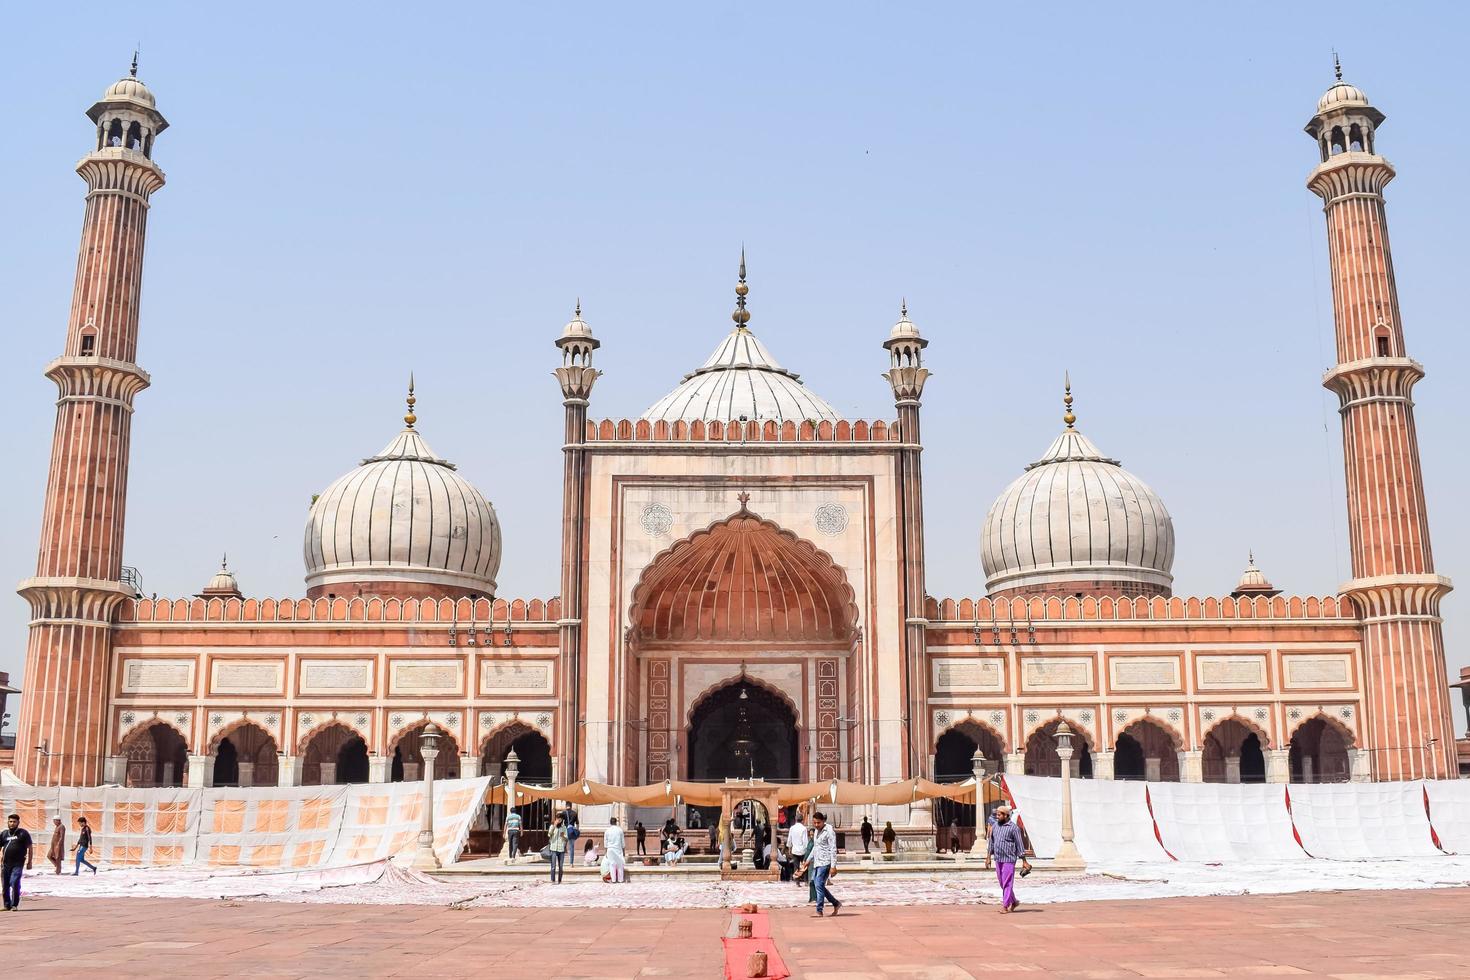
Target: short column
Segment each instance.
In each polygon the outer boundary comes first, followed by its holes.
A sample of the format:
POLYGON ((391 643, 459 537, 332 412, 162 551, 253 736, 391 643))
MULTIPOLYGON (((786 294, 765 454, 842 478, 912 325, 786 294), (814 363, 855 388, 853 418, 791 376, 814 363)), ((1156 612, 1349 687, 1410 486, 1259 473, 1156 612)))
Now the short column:
POLYGON ((1352 782, 1370 782, 1372 778, 1371 771, 1370 754, 1367 750, 1359 749, 1349 750, 1350 768, 1350 778, 1352 782))
POLYGON ((190 788, 200 788, 207 787, 212 784, 213 770, 213 757, 206 755, 188 755, 187 781, 186 785, 190 788))
POLYGON ((1100 751, 1093 754, 1093 778, 1111 780, 1115 778, 1115 770, 1114 765, 1115 753, 1111 751, 1100 751))
POLYGON ((1265 752, 1266 760, 1266 779, 1268 783, 1289 783, 1289 749, 1270 749, 1265 752))
POLYGON ((391 765, 391 758, 383 756, 374 756, 369 758, 369 783, 385 783, 389 781, 391 765))
POLYGON ((240 762, 238 765, 238 785, 242 788, 248 788, 254 786, 254 773, 255 763, 251 762, 240 762))
POLYGON ((1224 775, 1226 783, 1237 784, 1241 782, 1241 761, 1239 755, 1227 755, 1224 760, 1224 775))
POLYGON ((1023 751, 1010 753, 1005 756, 1005 767, 1004 772, 1008 774, 1020 775, 1025 773, 1025 753, 1023 751))
POLYGON ((419 782, 421 765, 419 763, 407 762, 402 763, 403 775, 403 781, 408 782, 419 782))
POLYGON ((293 787, 301 784, 301 757, 282 754, 278 758, 278 785, 282 787, 293 787))
POLYGON ((462 753, 459 757, 459 778, 476 778, 480 777, 481 756, 462 753))
POLYGON ((116 785, 122 785, 126 779, 127 759, 123 756, 110 756, 105 758, 103 780, 105 784, 116 785))
POLYGON ((336 770, 337 766, 336 762, 322 762, 320 765, 320 785, 334 785, 336 782, 336 770))
POLYGON ((1179 753, 1180 782, 1198 783, 1203 781, 1202 752, 1198 750, 1192 750, 1179 753))
MULTIPOLYGON (((1157 782, 1161 780, 1161 759, 1155 757, 1145 758, 1145 781, 1157 782)), ((1183 767, 1181 758, 1181 777, 1183 767)))

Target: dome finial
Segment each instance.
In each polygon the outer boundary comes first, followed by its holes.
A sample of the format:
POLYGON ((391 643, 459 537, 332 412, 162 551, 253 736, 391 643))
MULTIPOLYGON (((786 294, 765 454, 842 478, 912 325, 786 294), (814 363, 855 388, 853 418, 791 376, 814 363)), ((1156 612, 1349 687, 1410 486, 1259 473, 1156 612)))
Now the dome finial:
POLYGON ((228 571, 227 557, 227 553, 222 553, 221 568, 222 571, 228 571))
POLYGON ((576 300, 574 312, 574 319, 581 319, 580 296, 576 300))
POLYGON ((1076 417, 1072 409, 1074 399, 1071 393, 1071 389, 1069 371, 1064 371, 1064 399, 1065 413, 1063 418, 1068 430, 1072 430, 1076 421, 1076 417))
POLYGON ((1335 77, 1337 82, 1341 82, 1343 80, 1343 76, 1340 59, 1334 48, 1333 53, 1335 77))
POLYGON ((908 317, 906 302, 906 297, 901 298, 901 319, 907 319, 908 317))
POLYGON ((750 314, 746 308, 746 297, 748 293, 748 287, 746 283, 746 269, 745 250, 742 244, 737 285, 735 291, 737 296, 736 309, 732 315, 732 319, 740 329, 744 329, 750 318, 750 314))
POLYGON ((411 371, 408 389, 408 393, 406 401, 407 407, 407 411, 404 417, 404 421, 407 428, 412 428, 417 420, 415 409, 416 402, 414 376, 411 371))
POLYGON ((139 48, 135 48, 133 55, 129 73, 131 78, 136 78, 138 71, 139 48))

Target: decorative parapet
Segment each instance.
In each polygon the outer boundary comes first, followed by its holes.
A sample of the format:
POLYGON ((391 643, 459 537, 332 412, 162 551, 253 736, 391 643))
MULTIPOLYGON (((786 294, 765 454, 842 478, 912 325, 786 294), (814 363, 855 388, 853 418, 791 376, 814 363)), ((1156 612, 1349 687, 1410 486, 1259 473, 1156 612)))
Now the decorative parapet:
POLYGON ((561 599, 540 600, 434 599, 365 597, 302 599, 229 598, 200 599, 126 599, 119 610, 119 624, 149 623, 409 623, 487 627, 504 624, 555 627, 561 617, 561 599))
POLYGON ((614 420, 587 422, 587 442, 694 442, 761 443, 822 442, 831 443, 897 443, 902 441, 899 422, 871 421, 811 421, 778 423, 774 421, 684 421, 614 420))
POLYGON ((1003 624, 1006 629, 1018 625, 1084 621, 1189 620, 1328 620, 1357 619, 1350 604, 1335 596, 1319 597, 1276 596, 1272 597, 1141 597, 1137 598, 1036 596, 993 599, 937 599, 929 596, 925 610, 931 625, 952 624, 990 628, 993 623, 1003 624))

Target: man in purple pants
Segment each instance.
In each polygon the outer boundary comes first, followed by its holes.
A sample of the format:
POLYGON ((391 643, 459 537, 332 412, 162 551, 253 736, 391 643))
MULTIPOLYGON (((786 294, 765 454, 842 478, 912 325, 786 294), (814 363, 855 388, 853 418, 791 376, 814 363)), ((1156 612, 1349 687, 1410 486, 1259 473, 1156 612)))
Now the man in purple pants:
POLYGON ((1008 913, 1020 906, 1014 894, 1014 880, 1017 863, 1029 871, 1030 866, 1025 857, 1025 848, 1020 828, 1012 821, 1010 808, 1003 804, 995 809, 996 823, 988 840, 988 853, 995 861, 998 879, 1002 892, 1002 913, 1008 913))

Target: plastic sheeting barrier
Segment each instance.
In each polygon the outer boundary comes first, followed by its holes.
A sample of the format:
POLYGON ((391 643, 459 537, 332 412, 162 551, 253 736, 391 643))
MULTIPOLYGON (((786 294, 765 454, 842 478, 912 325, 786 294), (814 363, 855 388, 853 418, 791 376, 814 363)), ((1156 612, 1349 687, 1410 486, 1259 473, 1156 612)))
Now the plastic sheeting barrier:
MULTIPOLYGON (((1145 797, 1146 788, 1161 785, 1127 781, 1073 779, 1071 785, 1075 844, 1087 859, 1104 856, 1111 860, 1129 862, 1166 862, 1169 858, 1155 836, 1145 797)), ((1005 783, 1017 805, 1017 810, 1037 857, 1053 857, 1060 842, 1061 808, 1061 779, 1052 777, 1019 776, 1005 775, 1005 783)))
POLYGON ((1429 800, 1430 820, 1443 848, 1448 852, 1465 855, 1470 853, 1470 780, 1430 781, 1424 784, 1429 800))
MULTIPOLYGON (((412 857, 422 817, 422 783, 390 783, 288 788, 132 789, 113 786, 79 788, 0 786, 0 807, 21 815, 22 825, 31 831, 39 857, 49 848, 53 817, 60 816, 67 827, 67 858, 78 840, 80 817, 86 817, 94 835, 90 857, 112 866, 193 866, 316 869, 412 857)), ((434 850, 442 864, 452 864, 463 850, 472 823, 489 786, 489 776, 470 779, 436 781, 434 788, 435 824, 434 850)))
POLYGON ((1286 786, 1279 784, 1187 784, 1156 782, 1147 784, 1151 797, 1153 814, 1165 848, 1181 861, 1226 862, 1309 860, 1309 855, 1296 842, 1286 804, 1286 786))
POLYGON ((1393 857, 1434 856, 1442 853, 1433 843, 1424 803, 1424 782, 1291 784, 1289 788, 1293 821, 1307 851, 1314 857, 1341 860, 1358 860, 1393 857))

